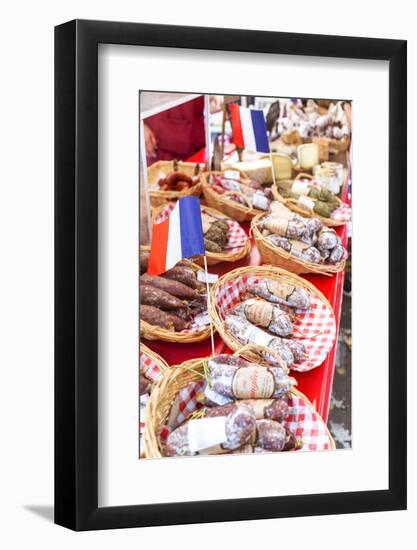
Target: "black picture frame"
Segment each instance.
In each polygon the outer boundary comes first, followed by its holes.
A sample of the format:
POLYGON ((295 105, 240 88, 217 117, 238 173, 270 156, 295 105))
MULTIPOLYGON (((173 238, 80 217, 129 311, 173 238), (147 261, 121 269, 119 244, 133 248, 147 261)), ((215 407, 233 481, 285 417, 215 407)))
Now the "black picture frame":
POLYGON ((255 519, 395 510, 406 509, 406 172, 406 41, 304 34, 79 20, 75 20, 55 27, 55 523, 76 530, 85 530, 255 519), (387 490, 223 500, 112 507, 98 507, 98 352, 97 348, 98 322, 97 306, 98 244, 98 45, 107 43, 193 49, 234 51, 377 60, 388 60, 389 67, 389 486, 387 490))

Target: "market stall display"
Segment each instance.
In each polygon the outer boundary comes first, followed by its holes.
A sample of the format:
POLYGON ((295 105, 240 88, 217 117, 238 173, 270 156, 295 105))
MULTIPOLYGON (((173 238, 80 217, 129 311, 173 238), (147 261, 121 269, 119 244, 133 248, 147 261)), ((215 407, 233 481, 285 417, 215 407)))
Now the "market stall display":
MULTIPOLYGON (((215 265, 222 262, 232 263, 237 261, 247 256, 250 251, 250 242, 245 232, 237 221, 214 209, 201 204, 202 221, 204 234, 204 240, 208 265, 215 265)), ((169 203, 153 211, 154 223, 160 223, 166 219, 174 207, 174 203, 169 203)), ((201 265, 203 260, 196 258, 195 262, 201 265)))
MULTIPOLYGON (((261 356, 271 364, 281 366, 283 361, 291 370, 302 372, 308 371, 320 365, 333 346, 336 335, 334 314, 330 305, 326 299, 312 284, 292 273, 270 266, 253 267, 235 269, 222 276, 214 285, 211 291, 211 302, 209 313, 216 329, 230 349, 236 351, 246 345, 260 345, 271 351, 261 352, 261 356)), ((259 357, 250 349, 245 358, 259 361, 259 357)))
POLYGON ((187 456, 221 454, 322 450, 335 448, 334 442, 325 424, 307 398, 291 384, 283 390, 279 398, 266 398, 265 384, 258 387, 258 393, 252 391, 253 398, 234 398, 226 405, 207 404, 205 393, 210 386, 210 376, 206 374, 209 362, 216 365, 235 366, 241 371, 238 395, 249 395, 242 390, 246 383, 241 379, 250 377, 256 369, 262 369, 265 377, 274 377, 267 367, 257 364, 251 365, 235 356, 218 356, 211 359, 195 359, 170 368, 169 372, 158 382, 157 391, 150 398, 147 407, 147 417, 152 420, 147 422, 144 437, 145 456, 150 459, 165 456, 187 456))
POLYGON ((205 164, 173 161, 158 161, 147 168, 148 186, 151 205, 155 207, 188 195, 194 195, 198 196, 202 193, 201 173, 204 169, 205 164))
MULTIPOLYGON (((272 151, 269 155, 260 152, 268 149, 247 150, 247 135, 233 159, 220 161, 221 171, 211 170, 201 173, 198 182, 195 173, 182 175, 177 165, 157 180, 160 193, 170 192, 177 183, 188 192, 192 187, 191 182, 201 185, 200 211, 205 253, 180 262, 171 270, 153 276, 146 273, 147 251, 143 247, 140 259, 141 275, 141 335, 173 365, 164 379, 171 379, 171 373, 200 361, 198 350, 208 360, 203 363, 203 391, 197 382, 171 395, 172 388, 164 387, 163 395, 170 395, 169 411, 164 410, 165 420, 153 431, 161 402, 155 409, 151 399, 147 456, 192 456, 199 454, 262 452, 297 449, 301 446, 295 435, 282 428, 283 419, 273 418, 275 407, 282 408, 296 392, 294 375, 305 389, 316 379, 310 373, 322 369, 330 360, 333 370, 340 311, 340 293, 347 254, 345 225, 350 221, 350 207, 345 202, 349 165, 327 161, 334 152, 329 146, 331 139, 344 140, 346 136, 323 135, 320 126, 303 138, 297 128, 282 133, 281 141, 287 140, 291 147, 287 154, 272 151), (213 444, 196 450, 194 442, 216 423, 229 427, 238 440, 209 441, 213 444), (330 303, 319 289, 298 274, 306 274, 320 288, 327 288, 321 277, 335 278, 337 290, 330 303), (251 371, 262 386, 262 395, 245 395, 245 387, 251 371), (237 364, 229 364, 230 352, 241 350, 245 369, 237 364), (221 276, 217 282, 209 273, 197 278, 197 272, 203 273, 204 260, 221 276), (217 334, 209 341, 210 325, 200 326, 199 321, 212 322, 217 334), (163 342, 182 342, 184 346, 168 350, 163 342), (209 302, 205 286, 208 279, 213 283, 209 302), (248 432, 233 431, 239 425, 248 425, 248 432), (275 441, 275 449, 266 449, 267 440, 275 441), (190 281, 190 272, 199 281, 198 288, 190 281), (258 401, 257 406, 245 403, 252 398, 258 401), (273 386, 277 392, 268 393, 273 386)), ((169 219, 178 196, 167 202, 153 201, 152 222, 159 224, 169 219)), ((327 417, 328 406, 313 394, 315 406, 327 417)), ((192 156, 194 167, 207 158, 207 151, 192 156)), ((313 390, 329 398, 329 386, 313 390)), ((326 128, 339 126, 329 119, 326 128)), ((178 379, 174 376, 169 384, 177 385, 178 379)), ((323 116, 328 107, 320 106, 320 112, 323 116)), ((301 418, 298 430, 306 428, 301 418)), ((240 108, 241 116, 246 116, 244 108, 240 108)))

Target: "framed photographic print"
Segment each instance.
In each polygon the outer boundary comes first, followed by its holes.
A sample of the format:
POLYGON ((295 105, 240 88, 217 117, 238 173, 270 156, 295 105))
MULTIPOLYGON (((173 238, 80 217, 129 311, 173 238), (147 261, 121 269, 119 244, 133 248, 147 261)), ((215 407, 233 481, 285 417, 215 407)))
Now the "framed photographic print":
POLYGON ((393 510, 406 508, 406 41, 77 20, 55 27, 55 232, 56 278, 55 385, 55 522, 75 530, 115 528, 393 510))

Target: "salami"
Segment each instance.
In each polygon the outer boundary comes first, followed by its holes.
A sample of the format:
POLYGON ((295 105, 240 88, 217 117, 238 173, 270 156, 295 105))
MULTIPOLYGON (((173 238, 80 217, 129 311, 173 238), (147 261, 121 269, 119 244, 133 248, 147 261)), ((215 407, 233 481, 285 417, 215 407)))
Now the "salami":
POLYGON ((294 308, 306 310, 310 308, 311 304, 311 298, 310 294, 306 289, 297 287, 289 284, 280 282, 275 280, 266 279, 249 286, 249 292, 254 295, 265 299, 273 303, 284 304, 294 308))
POLYGON ((241 303, 234 309, 234 313, 243 316, 249 321, 256 325, 267 329, 273 333, 280 336, 286 337, 292 334, 293 330, 293 325, 290 317, 287 313, 282 311, 279 306, 263 300, 254 299, 250 299, 241 303))
POLYGON ((183 283, 193 289, 196 289, 200 286, 196 274, 192 268, 182 265, 178 265, 162 274, 162 277, 170 279, 183 283))
POLYGON ((150 253, 148 252, 140 252, 140 272, 141 274, 146 272, 148 268, 148 265, 150 253))
POLYGON ((181 299, 191 300, 195 298, 196 294, 195 290, 184 284, 178 281, 168 279, 163 277, 145 274, 140 277, 141 283, 155 287, 165 291, 172 295, 177 297, 181 299))
POLYGON ((174 296, 163 290, 154 287, 147 284, 140 284, 140 298, 141 304, 149 305, 160 308, 166 310, 173 310, 184 307, 184 303, 178 298, 174 296))
POLYGON ((160 327, 170 331, 174 331, 175 329, 172 317, 168 314, 166 312, 162 311, 155 307, 142 304, 140 307, 140 319, 152 325, 160 327))
POLYGON ((236 364, 231 363, 227 355, 219 355, 208 360, 208 365, 210 385, 213 391, 226 397, 240 399, 253 399, 278 398, 284 396, 294 384, 294 380, 280 367, 266 367, 245 361, 243 365, 241 360, 236 364))
POLYGON ((260 345, 269 348, 277 353, 281 359, 280 362, 274 354, 269 354, 265 352, 261 352, 263 357, 273 364, 277 364, 282 367, 284 361, 284 365, 291 365, 294 361, 294 357, 292 352, 286 343, 287 341, 274 336, 255 326, 244 318, 240 316, 230 314, 225 316, 225 324, 229 331, 235 336, 238 341, 244 345, 251 344, 260 345))
POLYGON ((256 433, 254 445, 268 451, 275 452, 283 451, 285 448, 287 437, 286 430, 280 423, 273 420, 266 419, 256 420, 256 433))
POLYGON ((279 422, 283 421, 288 416, 289 412, 288 397, 285 395, 277 399, 253 399, 240 401, 249 405, 254 409, 256 418, 257 420, 262 419, 267 419, 279 422))
POLYGON ((220 407, 216 407, 205 412, 203 417, 188 419, 169 434, 165 448, 165 456, 193 456, 199 454, 217 454, 237 449, 249 441, 255 429, 256 421, 253 409, 248 405, 236 403, 220 407))

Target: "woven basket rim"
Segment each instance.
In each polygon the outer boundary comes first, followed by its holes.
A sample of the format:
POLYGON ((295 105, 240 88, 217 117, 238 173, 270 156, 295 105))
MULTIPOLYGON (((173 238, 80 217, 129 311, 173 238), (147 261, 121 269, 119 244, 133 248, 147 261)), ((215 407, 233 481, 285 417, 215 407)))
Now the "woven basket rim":
MULTIPOLYGON (((216 303, 216 295, 219 288, 223 285, 244 275, 253 276, 284 281, 299 287, 303 287, 316 296, 333 312, 333 308, 325 296, 311 283, 305 279, 295 274, 284 269, 269 265, 264 265, 260 266, 250 266, 238 268, 223 275, 213 286, 211 290, 211 294, 209 314, 217 331, 228 347, 234 351, 239 350, 242 346, 238 339, 233 336, 225 327, 225 323, 220 316, 216 303)), ((255 360, 259 361, 259 356, 249 350, 242 355, 246 359, 255 360)))
MULTIPOLYGON (((204 377, 204 363, 208 358, 194 358, 177 365, 171 366, 168 373, 161 378, 155 386, 147 404, 146 413, 147 420, 145 426, 144 438, 145 458, 160 458, 164 457, 161 451, 161 446, 158 434, 162 426, 167 422, 171 408, 179 391, 192 382, 196 382, 204 377), (168 400, 167 415, 158 423, 157 421, 158 411, 164 403, 165 394, 174 387, 175 392, 168 400), (178 380, 184 373, 183 384, 179 384, 178 380), (152 418, 152 422, 148 421, 152 418)), ((293 386, 288 393, 304 400, 306 404, 316 415, 319 423, 321 423, 325 430, 329 439, 329 450, 333 450, 336 448, 334 440, 326 424, 306 395, 293 386)))
POLYGON ((260 230, 259 232, 258 224, 262 217, 268 214, 261 214, 254 218, 251 223, 251 231, 259 250, 259 242, 262 242, 262 246, 268 249, 269 253, 285 260, 303 268, 308 272, 322 274, 330 276, 343 270, 345 266, 346 259, 343 260, 336 265, 316 264, 306 261, 300 258, 295 257, 291 253, 279 248, 268 241, 262 236, 260 230))

